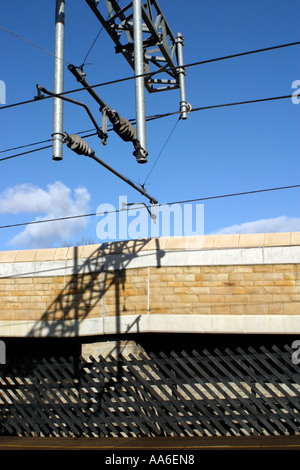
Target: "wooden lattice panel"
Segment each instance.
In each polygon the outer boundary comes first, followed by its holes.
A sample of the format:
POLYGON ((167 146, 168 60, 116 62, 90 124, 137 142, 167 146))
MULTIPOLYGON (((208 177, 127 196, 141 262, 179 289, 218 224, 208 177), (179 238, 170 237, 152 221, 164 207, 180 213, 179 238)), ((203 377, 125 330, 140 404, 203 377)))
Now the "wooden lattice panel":
POLYGON ((299 365, 292 362, 293 351, 289 345, 250 347, 222 347, 209 349, 205 347, 191 351, 153 353, 105 358, 62 358, 24 360, 0 366, 0 435, 37 436, 108 436, 112 437, 153 436, 211 436, 294 435, 300 433, 300 380, 299 365))

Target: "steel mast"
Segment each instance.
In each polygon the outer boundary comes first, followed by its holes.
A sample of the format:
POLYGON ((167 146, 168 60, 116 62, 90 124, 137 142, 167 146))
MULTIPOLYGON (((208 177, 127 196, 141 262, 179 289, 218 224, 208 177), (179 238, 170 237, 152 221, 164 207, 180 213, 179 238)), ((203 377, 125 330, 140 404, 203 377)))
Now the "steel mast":
MULTIPOLYGON (((54 71, 54 93, 59 94, 63 92, 64 84, 64 47, 65 25, 65 0, 56 0, 55 23, 55 48, 54 71)), ((52 158, 57 161, 62 160, 63 156, 63 101, 58 98, 54 98, 53 103, 53 131, 52 135, 53 141, 53 153, 52 158)))

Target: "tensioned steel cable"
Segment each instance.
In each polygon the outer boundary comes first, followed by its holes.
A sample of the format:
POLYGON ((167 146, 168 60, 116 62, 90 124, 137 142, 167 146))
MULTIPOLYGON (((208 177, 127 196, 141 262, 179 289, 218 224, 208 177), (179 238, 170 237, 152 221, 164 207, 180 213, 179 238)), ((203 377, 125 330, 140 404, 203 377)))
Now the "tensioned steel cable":
MULTIPOLYGON (((259 99, 243 101, 238 102, 207 106, 194 108, 189 112, 196 112, 213 109, 242 105, 266 102, 291 98, 294 96, 292 95, 285 95, 281 96, 259 99)), ((178 114, 180 114, 180 111, 173 112, 165 113, 146 117, 146 121, 149 122, 178 114)), ((46 146, 38 149, 31 150, 18 154, 7 157, 1 158, 0 162, 6 160, 17 157, 23 155, 29 154, 36 151, 46 149, 44 148, 49 148, 52 146, 46 146)), ((90 137, 88 136, 96 135, 96 133, 92 134, 84 137, 90 137)), ((28 144, 28 146, 35 145, 36 143, 28 144)), ((130 122, 134 122, 134 119, 131 119, 130 122)), ((7 149, 2 152, 8 151, 7 149)), ((46 141, 40 141, 43 142, 48 142, 46 141)), ((23 146, 18 147, 22 148, 23 146)))
MULTIPOLYGON (((4 150, 0 150, 0 154, 2 153, 6 153, 12 151, 18 150, 20 149, 29 147, 45 143, 52 142, 52 139, 45 139, 47 140, 36 141, 38 142, 33 142, 29 144, 26 144, 11 148, 6 149, 4 150)), ((91 132, 95 129, 90 129, 88 130, 76 132, 77 135, 83 134, 89 132, 91 132)), ((94 134, 90 134, 93 135, 97 135, 96 131, 94 134)), ((89 136, 84 136, 87 137, 89 136)), ((110 128, 109 130, 111 130, 110 128)))
POLYGON ((250 51, 246 52, 238 53, 217 58, 200 61, 188 64, 188 65, 183 66, 187 68, 194 66, 202 65, 214 62, 240 57, 253 54, 265 52, 278 49, 292 46, 300 44, 300 40, 296 42, 268 47, 250 51))

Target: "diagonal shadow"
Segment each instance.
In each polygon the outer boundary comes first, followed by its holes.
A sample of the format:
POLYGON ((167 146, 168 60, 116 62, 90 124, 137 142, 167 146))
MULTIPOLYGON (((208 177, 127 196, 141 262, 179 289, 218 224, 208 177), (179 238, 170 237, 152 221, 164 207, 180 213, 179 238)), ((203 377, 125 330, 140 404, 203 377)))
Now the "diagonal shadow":
MULTIPOLYGON (((138 239, 131 242, 129 250, 127 241, 119 241, 98 246, 86 260, 82 261, 78 255, 78 247, 74 247, 72 274, 68 274, 68 280, 57 294, 42 316, 29 331, 28 336, 33 337, 49 336, 62 337, 78 336, 80 324, 94 309, 98 308, 98 318, 101 305, 105 301, 105 296, 110 290, 114 292, 115 302, 116 334, 120 333, 121 293, 125 286, 126 280, 126 270, 130 263, 145 247, 149 243, 150 239, 138 239)), ((159 245, 159 239, 156 239, 156 266, 160 268, 160 261, 164 254, 159 245)))
MULTIPOLYGON (((73 273, 68 275, 68 280, 41 317, 30 330, 27 337, 75 337, 79 335, 80 323, 96 309, 98 319, 101 306, 110 290, 114 293, 110 298, 114 300, 114 309, 116 341, 115 352, 115 375, 110 377, 110 381, 105 379, 104 388, 98 391, 97 412, 102 417, 103 400, 110 389, 122 387, 123 375, 123 362, 120 339, 122 307, 121 298, 126 282, 126 270, 132 260, 137 257, 150 241, 149 239, 141 239, 130 242, 130 250, 127 241, 120 241, 97 246, 90 256, 83 261, 78 255, 78 247, 74 247, 74 259, 72 269, 73 273)), ((81 396, 81 388, 84 384, 82 373, 81 357, 76 356, 71 358, 74 377, 78 396, 81 396)), ((160 248, 159 239, 155 240, 156 265, 159 269, 164 252, 160 248)), ((126 334, 136 325, 138 329, 141 316, 136 316, 135 320, 127 328, 126 334)), ((53 272, 49 271, 49 276, 57 275, 57 271, 53 272)), ((82 403, 81 407, 89 406, 82 403)), ((97 331, 95 336, 100 336, 97 331)), ((154 253, 149 251, 149 255, 154 253)))

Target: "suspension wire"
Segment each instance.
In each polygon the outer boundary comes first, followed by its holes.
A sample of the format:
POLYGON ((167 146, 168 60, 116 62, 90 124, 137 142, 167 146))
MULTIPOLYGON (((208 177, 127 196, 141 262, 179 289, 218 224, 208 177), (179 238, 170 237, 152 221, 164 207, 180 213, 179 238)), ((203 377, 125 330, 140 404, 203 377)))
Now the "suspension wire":
POLYGON ((85 65, 88 57, 95 44, 103 30, 103 25, 102 27, 98 33, 92 44, 87 53, 82 64, 79 68, 83 70, 83 68, 85 65))
POLYGON ((181 118, 180 116, 179 119, 177 119, 175 124, 169 135, 159 153, 150 170, 148 174, 145 179, 144 183, 141 185, 144 189, 144 187, 149 177, 158 161, 162 153, 172 136, 181 118))

